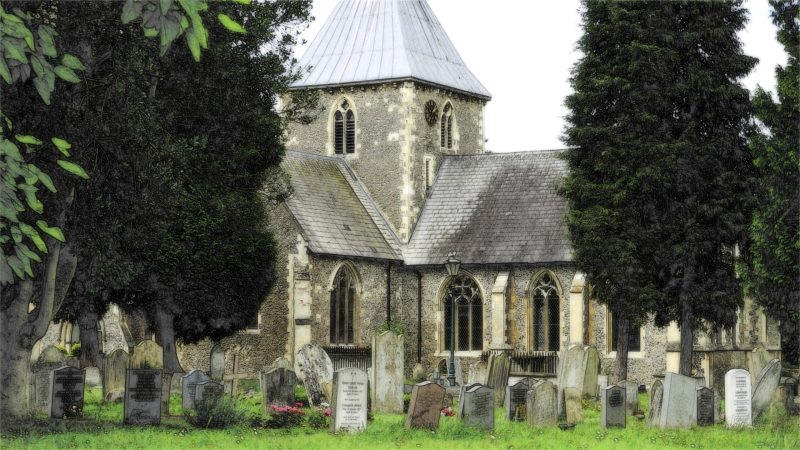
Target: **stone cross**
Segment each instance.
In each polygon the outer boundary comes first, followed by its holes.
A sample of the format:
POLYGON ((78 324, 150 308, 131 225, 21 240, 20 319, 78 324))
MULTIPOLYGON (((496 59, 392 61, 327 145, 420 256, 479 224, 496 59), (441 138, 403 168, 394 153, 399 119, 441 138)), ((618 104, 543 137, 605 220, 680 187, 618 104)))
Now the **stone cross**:
POLYGON ((748 427, 752 425, 752 418, 751 379, 750 374, 745 369, 732 369, 725 373, 725 419, 727 427, 748 427))
POLYGON ((366 430, 367 426, 368 398, 368 374, 362 370, 355 368, 344 368, 334 372, 333 383, 333 395, 331 407, 332 414, 331 427, 331 432, 348 431, 353 432, 366 430))
POLYGON ((441 406, 444 399, 446 389, 430 380, 417 384, 412 388, 411 399, 405 424, 407 428, 416 428, 437 429, 439 423, 441 406))
POLYGON ((83 370, 69 366, 63 366, 63 367, 53 370, 51 396, 49 409, 51 418, 67 418, 78 417, 82 415, 84 400, 84 383, 85 379, 83 370))
POLYGON ((387 331, 373 337, 372 342, 372 357, 371 384, 372 406, 376 412, 384 412, 401 414, 403 410, 404 358, 404 336, 391 331, 387 331))
POLYGON ((603 428, 618 427, 626 427, 626 395, 625 388, 620 386, 612 385, 601 389, 601 418, 600 425, 603 428))
POLYGON ((233 373, 229 374, 224 374, 222 378, 225 391, 230 393, 231 396, 235 401, 238 395, 239 380, 258 379, 258 376, 252 374, 239 372, 239 357, 235 353, 233 356, 233 373))

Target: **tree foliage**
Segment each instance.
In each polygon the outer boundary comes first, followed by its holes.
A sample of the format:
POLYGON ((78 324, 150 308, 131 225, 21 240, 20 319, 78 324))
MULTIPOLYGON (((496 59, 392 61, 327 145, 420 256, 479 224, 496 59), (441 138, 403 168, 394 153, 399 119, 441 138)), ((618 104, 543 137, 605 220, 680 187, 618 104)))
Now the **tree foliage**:
POLYGON ((751 241, 748 249, 749 269, 746 273, 749 291, 765 309, 767 314, 781 321, 782 347, 786 359, 796 365, 800 364, 800 165, 798 155, 800 112, 800 69, 797 52, 800 41, 800 3, 796 0, 771 0, 773 22, 778 28, 777 38, 786 51, 788 59, 786 67, 776 66, 777 100, 759 86, 753 98, 755 116, 766 129, 751 138, 751 147, 759 176, 758 189, 759 200, 756 207, 751 228, 751 241))

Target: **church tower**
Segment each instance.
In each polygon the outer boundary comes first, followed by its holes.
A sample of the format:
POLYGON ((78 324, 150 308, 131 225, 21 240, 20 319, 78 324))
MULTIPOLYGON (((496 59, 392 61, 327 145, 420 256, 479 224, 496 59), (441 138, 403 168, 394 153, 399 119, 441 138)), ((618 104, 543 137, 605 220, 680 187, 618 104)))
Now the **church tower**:
POLYGON ((341 0, 301 58, 300 64, 306 71, 304 77, 293 84, 284 101, 291 101, 292 91, 311 89, 319 91, 319 113, 310 124, 291 124, 288 131, 287 149, 315 153, 343 158, 365 186, 404 243, 408 241, 419 216, 443 155, 479 154, 484 152, 484 110, 490 94, 465 65, 426 0, 341 0))

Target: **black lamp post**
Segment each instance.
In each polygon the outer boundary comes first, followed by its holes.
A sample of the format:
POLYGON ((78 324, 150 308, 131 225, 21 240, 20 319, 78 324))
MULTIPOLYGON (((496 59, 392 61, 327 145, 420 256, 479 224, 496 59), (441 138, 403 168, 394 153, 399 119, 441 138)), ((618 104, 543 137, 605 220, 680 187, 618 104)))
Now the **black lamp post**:
MULTIPOLYGON (((451 295, 451 323, 450 340, 451 346, 450 353, 450 357, 447 377, 449 386, 455 386, 456 384, 455 378, 454 355, 456 343, 455 340, 455 326, 456 304, 456 296, 451 295)), ((458 274, 460 262, 455 256, 455 252, 450 252, 444 264, 445 264, 447 271, 451 278, 458 274)))

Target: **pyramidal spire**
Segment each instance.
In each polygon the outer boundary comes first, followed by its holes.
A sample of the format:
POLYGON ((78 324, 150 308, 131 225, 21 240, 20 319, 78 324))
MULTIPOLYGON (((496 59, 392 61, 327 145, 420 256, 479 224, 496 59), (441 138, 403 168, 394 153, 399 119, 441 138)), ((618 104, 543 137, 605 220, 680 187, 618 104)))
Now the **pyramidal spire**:
POLYGON ((301 79, 292 84, 292 88, 324 87, 339 85, 353 85, 387 81, 412 80, 476 96, 488 100, 492 96, 466 66, 431 9, 425 0, 341 0, 300 59, 300 66, 308 70, 301 79))

